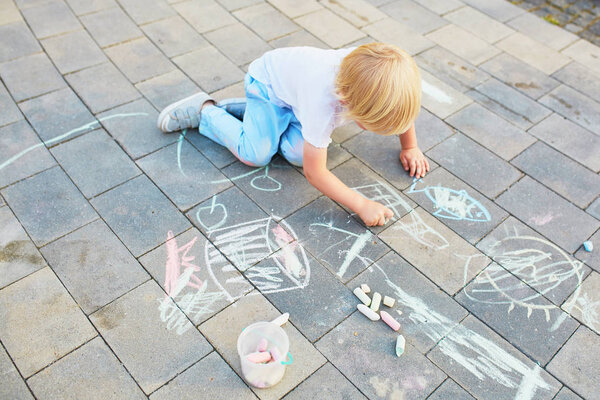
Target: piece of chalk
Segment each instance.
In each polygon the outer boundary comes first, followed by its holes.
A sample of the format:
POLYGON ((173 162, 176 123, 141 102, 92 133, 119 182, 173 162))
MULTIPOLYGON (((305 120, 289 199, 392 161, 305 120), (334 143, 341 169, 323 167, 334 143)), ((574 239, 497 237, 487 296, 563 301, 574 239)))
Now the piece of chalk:
POLYGON ((285 313, 276 318, 272 321, 271 322, 279 326, 282 326, 288 321, 289 317, 289 313, 285 313))
POLYGON ((593 249, 593 243, 590 241, 585 241, 583 244, 584 249, 588 252, 591 252, 593 249))
POLYGON ((385 305, 388 307, 393 307, 393 306, 395 303, 395 299, 391 297, 387 296, 384 296, 383 303, 385 305))
POLYGON ((368 306, 371 304, 371 300, 367 294, 365 294, 363 290, 359 287, 357 287, 353 292, 360 301, 367 306, 368 306))
POLYGON ((405 349, 405 337, 404 339, 403 335, 399 335, 396 342, 395 351, 397 356, 399 357, 404 353, 405 349))
POLYGON ((271 358, 271 354, 272 353, 264 351, 266 352, 257 352, 251 353, 247 355, 247 360, 253 363, 259 364, 268 362, 271 358))
POLYGON ((381 305, 381 300, 382 298, 380 293, 376 292, 374 292, 371 303, 370 307, 372 310, 376 312, 379 311, 380 303, 381 305))
POLYGON ((281 354, 277 347, 273 347, 270 351, 271 357, 271 362, 279 361, 281 358, 281 354))
POLYGON ((365 294, 366 294, 370 293, 371 289, 370 288, 367 284, 361 284, 360 287, 365 294))
POLYGON ((257 346, 257 352, 264 352, 267 350, 268 342, 265 338, 262 338, 259 342, 257 346))
POLYGON ((393 318, 390 314, 384 311, 380 311, 381 319, 391 328, 395 331, 398 331, 400 328, 400 323, 393 318))
POLYGON ((370 308, 363 304, 358 304, 357 306, 358 310, 372 321, 376 321, 380 319, 380 316, 374 311, 370 309, 370 308))

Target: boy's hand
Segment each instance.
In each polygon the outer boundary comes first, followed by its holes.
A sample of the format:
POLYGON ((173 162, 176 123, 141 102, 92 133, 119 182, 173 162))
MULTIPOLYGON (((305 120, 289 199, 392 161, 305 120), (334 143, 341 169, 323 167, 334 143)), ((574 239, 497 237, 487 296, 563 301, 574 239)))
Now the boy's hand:
POLYGON ((360 209, 357 213, 364 223, 368 226, 381 226, 385 224, 388 220, 392 218, 394 214, 390 209, 379 203, 371 200, 365 199, 364 205, 360 209))
POLYGON ((421 151, 418 147, 413 147, 415 148, 402 149, 400 153, 400 160, 405 170, 409 171, 411 177, 413 176, 418 179, 424 176, 428 172, 430 168, 429 164, 427 160, 421 151))

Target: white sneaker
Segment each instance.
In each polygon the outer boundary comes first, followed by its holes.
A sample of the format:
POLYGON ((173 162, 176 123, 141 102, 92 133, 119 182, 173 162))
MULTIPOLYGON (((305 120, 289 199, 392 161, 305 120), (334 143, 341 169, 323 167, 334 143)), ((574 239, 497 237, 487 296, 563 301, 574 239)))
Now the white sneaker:
POLYGON ((157 127, 162 131, 167 133, 187 129, 198 127, 201 119, 201 110, 202 106, 205 102, 210 100, 215 101, 206 92, 200 92, 196 94, 171 104, 163 109, 159 115, 157 121, 157 127))

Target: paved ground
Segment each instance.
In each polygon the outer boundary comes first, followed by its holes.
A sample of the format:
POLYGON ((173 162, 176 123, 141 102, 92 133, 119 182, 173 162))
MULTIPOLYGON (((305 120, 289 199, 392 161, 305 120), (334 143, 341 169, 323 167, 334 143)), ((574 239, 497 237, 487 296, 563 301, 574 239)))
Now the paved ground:
POLYGON ((598 399, 600 351, 600 48, 504 0, 326 0, 322 1, 258 0, 145 1, 141 0, 0 0, 0 202, 0 398, 233 399, 359 399, 598 399), (247 64, 272 47, 296 45, 339 47, 375 40, 396 43, 415 55, 423 73, 424 107, 416 124, 420 143, 435 169, 416 185, 399 167, 397 139, 374 136, 351 126, 335 132, 329 163, 336 175, 365 196, 385 202, 398 217, 384 228, 368 230, 345 210, 313 190, 299 171, 277 158, 268 168, 250 169, 194 131, 166 136, 155 129, 156 114, 165 105, 202 88, 221 98, 243 95, 242 81, 247 64), (276 318, 282 311, 291 313, 286 328, 294 361, 281 383, 268 390, 250 389, 242 380, 235 340, 248 323, 276 318), (390 313, 400 321, 407 344, 403 357, 394 356, 395 332, 358 314, 353 289, 362 283, 397 300, 390 313), (580 245, 590 237, 598 249, 588 254, 580 245))

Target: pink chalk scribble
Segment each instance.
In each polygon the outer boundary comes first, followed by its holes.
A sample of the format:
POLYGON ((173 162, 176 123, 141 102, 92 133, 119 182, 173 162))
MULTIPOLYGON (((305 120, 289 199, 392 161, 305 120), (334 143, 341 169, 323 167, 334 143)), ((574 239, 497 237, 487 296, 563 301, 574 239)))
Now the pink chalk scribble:
POLYGON ((184 245, 179 247, 172 231, 168 231, 166 244, 167 256, 164 286, 166 292, 169 297, 173 298, 186 286, 192 287, 197 289, 201 289, 204 282, 192 273, 200 271, 200 267, 191 263, 195 258, 195 256, 189 256, 188 253, 197 240, 197 236, 184 245), (181 268, 185 268, 183 272, 181 268))

